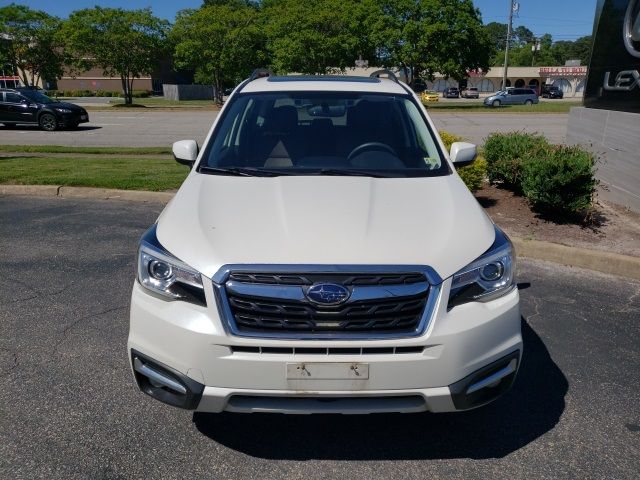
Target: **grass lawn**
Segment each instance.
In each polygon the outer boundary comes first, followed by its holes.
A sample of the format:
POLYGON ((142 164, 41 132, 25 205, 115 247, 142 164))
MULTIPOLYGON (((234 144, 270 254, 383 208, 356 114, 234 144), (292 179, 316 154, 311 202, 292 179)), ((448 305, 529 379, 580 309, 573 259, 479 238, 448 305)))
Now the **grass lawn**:
POLYGON ((69 146, 47 145, 0 145, 0 152, 31 153, 62 153, 85 154, 121 154, 152 155, 171 154, 171 147, 83 147, 69 146))
POLYGON ((439 111, 448 112, 485 113, 568 113, 571 107, 581 106, 581 102, 567 101, 550 101, 548 102, 542 102, 530 106, 524 105, 515 105, 503 106, 495 108, 491 107, 486 107, 481 103, 467 103, 447 102, 440 103, 434 102, 425 104, 428 111, 439 112, 439 111))
POLYGON ((188 168, 180 165, 171 159, 147 157, 131 158, 101 158, 79 157, 70 158, 52 157, 10 157, 0 158, 0 183, 5 184, 81 186, 119 189, 159 191, 178 188, 189 172, 188 168))

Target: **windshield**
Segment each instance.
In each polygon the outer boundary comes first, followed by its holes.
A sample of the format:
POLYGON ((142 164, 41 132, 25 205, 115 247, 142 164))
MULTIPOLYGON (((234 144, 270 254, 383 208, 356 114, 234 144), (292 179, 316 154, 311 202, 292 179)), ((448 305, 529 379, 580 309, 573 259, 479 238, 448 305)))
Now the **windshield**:
POLYGON ((240 94, 234 98, 220 121, 199 167, 200 173, 223 174, 314 175, 365 175, 391 177, 444 175, 451 172, 443 160, 435 138, 418 107, 408 95, 375 94, 340 92, 278 92, 274 93, 240 94))
POLYGON ((45 95, 35 90, 21 90, 20 92, 22 95, 35 102, 40 103, 46 104, 51 103, 55 103, 56 101, 45 95))

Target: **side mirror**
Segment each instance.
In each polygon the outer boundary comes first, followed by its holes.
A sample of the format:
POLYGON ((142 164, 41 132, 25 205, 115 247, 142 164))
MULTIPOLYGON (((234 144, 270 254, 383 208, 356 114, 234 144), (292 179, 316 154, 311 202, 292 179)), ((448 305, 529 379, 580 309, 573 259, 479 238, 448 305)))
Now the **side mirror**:
POLYGON ((198 155, 198 146, 195 140, 182 140, 173 143, 172 147, 172 151, 175 159, 178 163, 192 167, 198 155))
POLYGON ((477 153, 477 149, 476 145, 470 143, 464 142, 455 142, 451 145, 450 154, 450 158, 455 167, 460 167, 468 165, 472 163, 476 159, 477 153))

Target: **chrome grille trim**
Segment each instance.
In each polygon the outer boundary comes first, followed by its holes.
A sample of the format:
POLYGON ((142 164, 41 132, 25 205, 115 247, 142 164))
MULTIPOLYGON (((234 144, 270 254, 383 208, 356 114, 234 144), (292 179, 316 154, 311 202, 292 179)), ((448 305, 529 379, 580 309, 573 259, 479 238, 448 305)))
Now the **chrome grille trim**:
MULTIPOLYGON (((440 294, 442 278, 429 266, 399 265, 311 265, 240 264, 224 266, 212 277, 217 306, 225 328, 230 335, 241 337, 300 340, 375 340, 416 337, 425 333, 434 314, 440 294), (289 323, 290 317, 272 320, 276 323, 286 324, 288 329, 284 331, 263 327, 259 316, 254 330, 247 330, 247 320, 251 320, 251 312, 243 314, 244 327, 239 326, 231 306, 229 295, 246 295, 252 297, 247 303, 262 303, 260 298, 264 298, 266 302, 301 302, 305 299, 303 285, 287 285, 286 279, 312 278, 316 275, 335 275, 350 277, 352 295, 340 308, 357 308, 367 301, 382 302, 391 302, 399 296, 405 301, 427 294, 422 312, 416 322, 400 324, 412 326, 403 331, 385 330, 360 330, 367 327, 366 317, 351 330, 331 331, 308 331, 303 317, 298 323, 299 330, 293 330, 295 323, 289 323), (392 278, 415 283, 370 285, 369 277, 378 282, 384 282, 392 278), (262 283, 242 283, 237 279, 259 279, 262 283), (416 282, 417 274, 421 275, 428 281, 416 282), (367 277, 362 286, 357 279, 367 277), (278 283, 263 283, 275 278, 278 283)), ((315 312, 326 319, 332 312, 315 312)), ((380 316, 377 320, 384 326, 386 319, 380 316)), ((328 329, 334 326, 328 322, 321 327, 328 329)), ((274 312, 286 311, 275 305, 274 312)), ((295 316, 297 307, 289 310, 295 316)), ((377 323, 368 323, 375 328, 377 323)), ((259 310, 261 305, 252 308, 259 310)))

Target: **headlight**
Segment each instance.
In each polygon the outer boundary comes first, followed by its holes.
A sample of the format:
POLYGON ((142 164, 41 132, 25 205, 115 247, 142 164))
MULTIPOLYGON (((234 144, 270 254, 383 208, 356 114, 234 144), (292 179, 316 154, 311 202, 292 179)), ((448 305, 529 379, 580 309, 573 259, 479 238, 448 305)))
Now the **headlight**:
POLYGON ((495 227, 495 241, 488 251, 454 275, 452 281, 448 306, 450 308, 465 303, 475 301, 485 302, 504 295, 512 290, 515 286, 515 257, 512 244, 506 236, 499 228, 495 227))
POLYGON ((137 279, 141 285, 152 292, 174 300, 182 300, 197 304, 206 305, 204 290, 201 274, 167 252, 159 243, 156 236, 157 225, 153 225, 142 237, 138 251, 137 270, 137 279))
POLYGON ((55 108, 55 110, 61 113, 72 113, 72 110, 65 108, 55 108))

